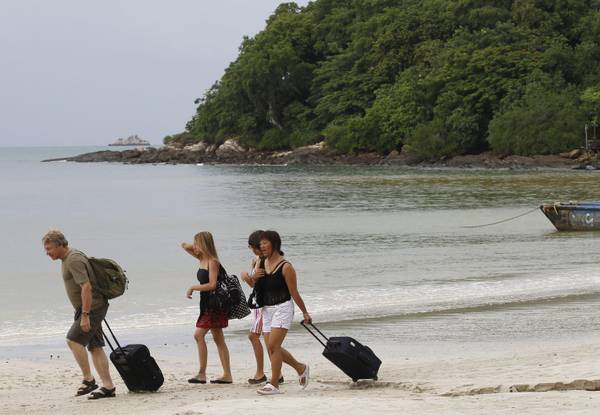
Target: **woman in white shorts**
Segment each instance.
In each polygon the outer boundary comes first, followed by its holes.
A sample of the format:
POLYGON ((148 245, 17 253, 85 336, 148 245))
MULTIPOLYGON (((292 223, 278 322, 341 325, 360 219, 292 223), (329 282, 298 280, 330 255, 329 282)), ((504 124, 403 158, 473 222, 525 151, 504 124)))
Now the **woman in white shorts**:
POLYGON ((306 388, 309 378, 309 366, 296 360, 282 345, 286 335, 292 323, 294 315, 294 303, 303 311, 303 319, 306 323, 311 321, 311 317, 297 289, 296 273, 292 265, 284 259, 281 249, 281 240, 279 234, 274 231, 264 231, 260 237, 260 251, 265 260, 265 273, 255 274, 255 284, 256 300, 259 305, 263 306, 262 316, 263 320, 263 332, 270 355, 272 372, 270 381, 256 392, 262 395, 272 395, 281 393, 279 389, 282 361, 295 369, 299 376, 299 383, 302 388, 306 388))

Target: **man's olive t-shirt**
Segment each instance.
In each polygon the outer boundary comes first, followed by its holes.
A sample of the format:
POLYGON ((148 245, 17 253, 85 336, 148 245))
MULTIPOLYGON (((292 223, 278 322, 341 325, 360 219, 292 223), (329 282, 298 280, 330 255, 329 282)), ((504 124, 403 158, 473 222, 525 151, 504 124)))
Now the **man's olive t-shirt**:
MULTIPOLYGON (((75 309, 82 308, 81 289, 81 284, 89 281, 89 274, 93 272, 86 256, 79 251, 71 249, 62 261, 62 274, 66 292, 69 299, 75 309)), ((107 303, 101 294, 92 290, 92 300, 91 309, 95 309, 107 303)))

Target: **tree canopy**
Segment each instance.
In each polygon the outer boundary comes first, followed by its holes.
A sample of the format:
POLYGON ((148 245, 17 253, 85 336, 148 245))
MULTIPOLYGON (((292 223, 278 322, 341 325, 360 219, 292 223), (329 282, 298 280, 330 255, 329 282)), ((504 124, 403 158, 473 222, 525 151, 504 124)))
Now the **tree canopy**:
POLYGON ((235 136, 243 145, 266 149, 290 148, 326 140, 328 144, 342 152, 376 151, 383 154, 405 146, 424 160, 492 150, 505 154, 541 154, 563 151, 579 144, 586 114, 600 111, 600 0, 315 0, 303 8, 291 2, 280 5, 268 19, 264 31, 242 41, 237 59, 229 65, 224 74, 203 96, 193 119, 187 123, 184 137, 216 144, 235 136))

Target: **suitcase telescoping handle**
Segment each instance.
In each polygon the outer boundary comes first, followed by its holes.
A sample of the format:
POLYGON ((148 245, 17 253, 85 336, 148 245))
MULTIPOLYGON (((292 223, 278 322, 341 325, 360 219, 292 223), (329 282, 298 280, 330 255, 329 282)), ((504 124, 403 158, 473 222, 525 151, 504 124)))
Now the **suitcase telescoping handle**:
POLYGON ((326 336, 311 322, 307 323, 323 338, 318 337, 304 321, 301 321, 301 325, 320 343, 326 348, 327 348, 327 344, 323 342, 322 338, 323 339, 327 342, 329 340, 327 336, 326 336))
MULTIPOLYGON (((124 354, 122 348, 113 332, 108 323, 106 319, 103 319, 104 323, 108 329, 118 348, 120 352, 124 354)), ((103 335, 109 346, 114 353, 115 349, 104 331, 102 330, 103 335)))

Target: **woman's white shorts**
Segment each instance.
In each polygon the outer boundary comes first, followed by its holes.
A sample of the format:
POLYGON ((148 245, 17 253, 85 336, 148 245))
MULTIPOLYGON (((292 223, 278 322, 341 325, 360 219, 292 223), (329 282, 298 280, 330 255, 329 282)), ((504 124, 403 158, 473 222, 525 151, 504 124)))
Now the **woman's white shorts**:
POLYGON ((267 306, 263 307, 262 318, 263 316, 263 332, 270 333, 272 328, 280 328, 289 329, 293 320, 294 314, 294 304, 292 300, 289 300, 285 302, 274 306, 267 306))

